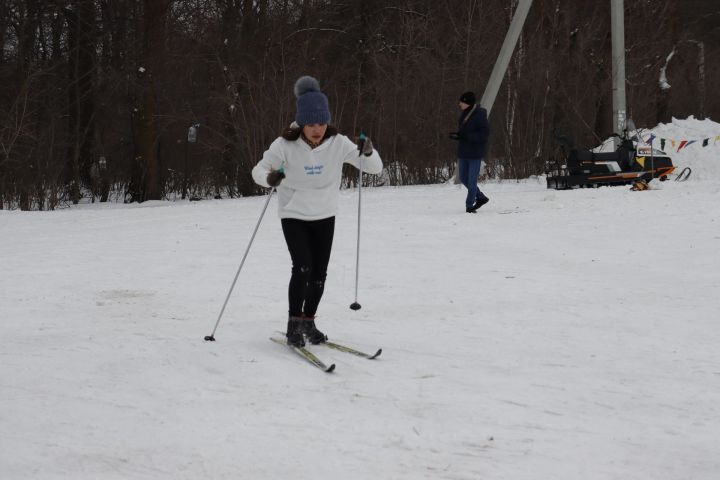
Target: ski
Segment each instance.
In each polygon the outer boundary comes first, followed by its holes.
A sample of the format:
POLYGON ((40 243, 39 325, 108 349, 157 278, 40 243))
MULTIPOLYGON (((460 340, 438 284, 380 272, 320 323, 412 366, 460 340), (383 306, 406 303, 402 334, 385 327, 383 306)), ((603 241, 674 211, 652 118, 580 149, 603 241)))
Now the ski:
POLYGON ((276 343, 287 346, 291 350, 310 363, 314 366, 322 370, 327 373, 333 372, 335 368, 335 363, 328 366, 323 362, 315 355, 304 347, 297 347, 288 345, 286 340, 273 337, 270 337, 270 340, 276 343))
POLYGON ((317 345, 324 345, 327 347, 343 352, 371 360, 377 358, 382 352, 382 348, 378 349, 374 354, 371 354, 357 350, 353 348, 340 344, 334 342, 327 341, 317 345))
MULTIPOLYGON (((323 345, 329 348, 364 358, 372 360, 380 356, 382 352, 382 348, 380 348, 373 354, 368 353, 349 347, 345 345, 329 341, 317 344, 319 346, 323 345)), ((277 334, 284 334, 278 331, 277 334)))

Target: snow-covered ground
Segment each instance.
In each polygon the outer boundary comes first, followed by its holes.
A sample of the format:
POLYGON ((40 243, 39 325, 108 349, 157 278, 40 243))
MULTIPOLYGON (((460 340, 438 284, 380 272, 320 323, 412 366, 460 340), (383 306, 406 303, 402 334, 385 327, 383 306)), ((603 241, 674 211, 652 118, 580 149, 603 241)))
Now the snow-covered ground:
MULTIPOLYGON (((692 167, 694 178, 717 182, 720 177, 720 124, 709 119, 698 120, 691 116, 687 119, 677 119, 673 118, 671 122, 666 124, 660 124, 647 132, 646 140, 652 133, 659 139, 665 139, 666 151, 673 159, 674 164, 680 169, 687 167, 692 167), (689 146, 681 148, 682 141, 693 142, 689 146), (707 140, 707 145, 703 146, 703 140, 707 140), (673 148, 672 141, 676 141, 675 148, 673 148)), ((661 144, 660 140, 656 140, 652 143, 657 147, 661 144)))
MULTIPOLYGON (((476 215, 465 214, 463 187, 450 185, 364 189, 359 301, 364 307, 355 313, 347 307, 354 300, 357 192, 342 191, 333 255, 318 324, 331 338, 366 350, 385 349, 380 359, 369 361, 317 346, 312 350, 338 367, 333 375, 322 373, 267 338, 285 326, 289 259, 272 199, 213 342, 202 341, 211 332, 266 198, 192 202, 152 202, 140 205, 87 205, 54 212, 0 212, 0 338, 0 477, 4 479, 513 479, 576 479, 712 480, 720 471, 720 182, 692 178, 686 182, 651 182, 652 190, 634 193, 623 187, 562 191, 546 190, 543 180, 483 184, 491 202, 476 215)), ((718 157, 720 144, 695 166, 718 157)))
MULTIPOLYGON (((676 174, 688 166, 692 171, 691 176, 696 180, 718 181, 720 177, 720 123, 715 122, 708 118, 701 120, 691 116, 686 119, 680 119, 672 118, 671 122, 665 124, 661 123, 653 128, 644 128, 640 127, 635 131, 643 140, 648 141, 654 137, 652 144, 655 149, 660 149, 672 158, 673 163, 677 168, 676 174)), ((613 138, 608 138, 600 146, 596 147, 596 151, 610 151, 614 149, 613 138)))

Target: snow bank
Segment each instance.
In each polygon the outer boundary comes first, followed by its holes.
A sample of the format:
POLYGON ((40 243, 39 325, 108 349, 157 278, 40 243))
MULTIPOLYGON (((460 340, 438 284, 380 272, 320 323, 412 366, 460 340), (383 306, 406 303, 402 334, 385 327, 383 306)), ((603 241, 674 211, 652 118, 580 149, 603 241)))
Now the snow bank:
POLYGON ((661 139, 665 139, 664 151, 672 157, 674 163, 680 170, 685 167, 690 167, 693 171, 691 179, 698 180, 713 180, 720 177, 720 124, 709 119, 700 120, 691 116, 686 119, 679 119, 673 118, 671 122, 666 124, 662 123, 650 130, 643 138, 647 139, 652 133, 657 137, 653 144, 659 149, 661 139), (680 148, 683 141, 692 142, 680 148))
MULTIPOLYGON (((689 166, 692 170, 691 180, 713 180, 720 177, 720 124, 709 119, 699 120, 691 116, 686 119, 680 119, 672 118, 671 122, 666 124, 661 123, 651 129, 643 128, 638 128, 637 132, 646 142, 654 135, 653 148, 662 150, 671 157, 677 173, 689 166)), ((605 152, 614 150, 613 137, 607 139, 599 146, 593 150, 597 152, 605 152)))

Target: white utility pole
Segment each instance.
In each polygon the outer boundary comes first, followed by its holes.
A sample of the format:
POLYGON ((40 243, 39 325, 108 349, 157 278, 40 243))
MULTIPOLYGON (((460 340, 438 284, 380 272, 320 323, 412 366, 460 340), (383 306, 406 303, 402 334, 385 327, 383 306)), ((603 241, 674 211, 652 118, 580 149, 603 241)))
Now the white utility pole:
MULTIPOLYGON (((612 50, 613 112, 613 133, 622 134, 626 124, 626 101, 625 54, 624 31, 624 0, 611 0, 611 16, 612 50)), ((615 137, 614 139, 615 149, 619 146, 619 138, 615 137)))
POLYGON ((481 100, 480 105, 487 110, 488 118, 510 61, 530 8, 532 4, 532 0, 519 0, 517 7, 504 41, 485 90, 481 100))

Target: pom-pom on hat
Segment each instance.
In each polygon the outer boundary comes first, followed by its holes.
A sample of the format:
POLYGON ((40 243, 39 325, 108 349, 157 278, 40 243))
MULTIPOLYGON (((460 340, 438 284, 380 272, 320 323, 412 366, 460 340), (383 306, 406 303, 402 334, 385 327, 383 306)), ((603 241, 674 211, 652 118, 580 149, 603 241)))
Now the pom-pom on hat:
POLYGON ((298 125, 302 126, 310 124, 329 124, 331 120, 328 101, 327 97, 321 92, 319 82, 314 78, 310 76, 302 76, 296 82, 294 88, 294 92, 297 99, 297 107, 295 120, 298 125))

